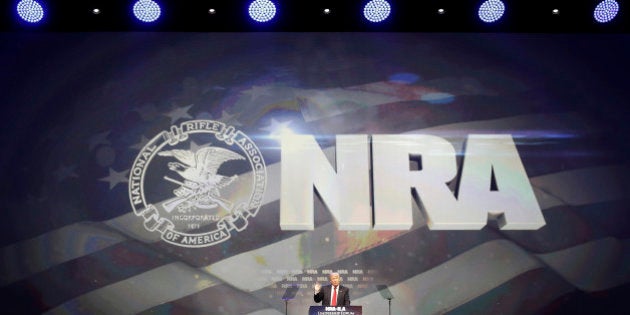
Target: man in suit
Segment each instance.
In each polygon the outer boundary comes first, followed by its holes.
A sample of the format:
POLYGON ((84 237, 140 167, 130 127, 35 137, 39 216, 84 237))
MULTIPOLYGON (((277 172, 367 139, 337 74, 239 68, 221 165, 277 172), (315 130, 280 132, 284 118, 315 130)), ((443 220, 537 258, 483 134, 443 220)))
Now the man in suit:
POLYGON ((317 303, 321 302, 323 306, 346 306, 350 305, 350 299, 349 288, 340 285, 340 277, 339 273, 331 273, 329 276, 330 284, 322 287, 318 282, 314 286, 314 301, 317 303))

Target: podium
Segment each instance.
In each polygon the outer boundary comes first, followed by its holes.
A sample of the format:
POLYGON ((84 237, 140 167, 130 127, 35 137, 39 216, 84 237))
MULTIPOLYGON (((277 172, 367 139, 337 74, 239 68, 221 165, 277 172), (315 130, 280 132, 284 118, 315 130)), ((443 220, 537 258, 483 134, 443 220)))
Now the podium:
POLYGON ((309 311, 309 315, 362 315, 362 306, 356 306, 310 306, 309 311))
POLYGON ((285 315, 289 314, 288 313, 288 301, 294 299, 296 294, 299 289, 300 288, 296 285, 291 285, 293 286, 288 287, 284 294, 282 298, 285 302, 285 315))

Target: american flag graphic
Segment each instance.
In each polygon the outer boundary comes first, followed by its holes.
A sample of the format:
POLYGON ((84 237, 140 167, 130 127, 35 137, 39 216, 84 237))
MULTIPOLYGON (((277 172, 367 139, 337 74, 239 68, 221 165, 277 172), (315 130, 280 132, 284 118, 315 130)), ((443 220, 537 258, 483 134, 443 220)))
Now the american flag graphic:
POLYGON ((364 314, 388 314, 388 302, 379 290, 384 284, 391 293, 391 314, 626 314, 630 277, 630 220, 628 176, 627 77, 628 36, 622 35, 310 33, 221 33, 217 34, 157 33, 3 33, 0 54, 3 113, 1 169, 3 180, 0 259, 1 312, 9 314, 274 314, 305 314, 312 302, 312 284, 326 281, 327 272, 340 270, 343 284, 351 288, 352 305, 362 305, 364 314), (414 222, 410 231, 341 231, 320 199, 315 198, 315 229, 310 231, 284 231, 279 228, 280 148, 275 133, 286 127, 297 133, 317 135, 324 153, 333 154, 335 134, 431 134, 447 139, 456 149, 460 165, 468 134, 512 134, 547 225, 536 231, 501 231, 493 221, 479 231, 429 231, 418 202, 413 202, 414 222), (139 151, 156 135, 170 126, 197 119, 220 121, 244 131, 259 146, 267 165, 267 186, 259 214, 227 241, 204 248, 185 248, 166 243, 157 234, 148 232, 131 208, 128 193, 130 168, 139 151), (294 299, 285 302, 281 296, 291 287, 299 288, 294 299))

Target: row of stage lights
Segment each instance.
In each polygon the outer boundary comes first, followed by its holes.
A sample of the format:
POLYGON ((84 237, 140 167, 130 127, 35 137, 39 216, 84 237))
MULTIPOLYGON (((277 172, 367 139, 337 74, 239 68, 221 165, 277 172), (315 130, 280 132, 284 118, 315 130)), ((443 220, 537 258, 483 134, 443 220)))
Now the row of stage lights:
MULTIPOLYGON (((17 13, 21 19, 28 23, 36 24, 42 21, 46 14, 44 7, 42 4, 44 0, 20 0, 16 6, 17 13)), ((135 18, 144 23, 149 23, 156 22, 160 18, 162 11, 160 4, 152 0, 138 0, 133 3, 131 9, 135 18)), ((251 19, 256 22, 261 23, 266 23, 272 21, 276 16, 277 11, 276 4, 270 0, 254 0, 249 3, 247 10, 251 19)), ((368 21, 374 23, 379 23, 388 19, 391 12, 391 4, 386 0, 369 0, 363 7, 363 17, 368 21)), ((500 0, 485 0, 478 6, 478 18, 485 23, 492 23, 500 20, 504 15, 506 8, 505 4, 500 0)), ((616 0, 603 0, 596 5, 593 10, 593 19, 599 23, 607 23, 613 20, 617 15, 619 11, 619 5, 616 0)), ((101 9, 94 7, 91 12, 96 15, 101 14, 101 9)), ((217 13, 217 9, 209 8, 207 13, 212 14, 217 13)), ((323 9, 323 14, 330 14, 332 9, 323 9)), ((444 14, 446 10, 441 8, 436 12, 439 14, 444 14)), ((560 14, 559 9, 553 9, 552 14, 560 14)))

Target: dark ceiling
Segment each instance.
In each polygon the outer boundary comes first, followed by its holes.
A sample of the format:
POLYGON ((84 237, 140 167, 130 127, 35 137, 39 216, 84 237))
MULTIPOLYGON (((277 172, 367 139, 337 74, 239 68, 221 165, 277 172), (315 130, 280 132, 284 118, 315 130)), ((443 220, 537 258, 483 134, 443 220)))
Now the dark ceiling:
POLYGON ((603 24, 595 22, 592 11, 601 0, 580 0, 576 1, 562 0, 503 0, 507 9, 500 20, 491 24, 482 23, 477 16, 477 10, 483 0, 389 0, 392 9, 389 19, 377 24, 368 23, 362 16, 362 9, 368 0, 318 0, 314 1, 294 0, 274 0, 278 9, 275 18, 267 23, 255 23, 247 16, 247 9, 252 0, 154 0, 161 5, 162 14, 155 23, 140 23, 134 17, 130 10, 135 0, 86 0, 81 2, 57 0, 40 0, 46 11, 44 21, 33 25, 20 20, 16 13, 17 0, 3 1, 0 26, 2 31, 148 31, 241 32, 257 31, 274 32, 312 31, 321 32, 509 32, 544 33, 623 33, 629 30, 624 5, 620 2, 620 12, 611 22, 603 24), (100 8, 100 14, 96 15, 91 12, 95 8, 100 8), (325 8, 331 9, 330 15, 322 13, 325 8), (559 14, 552 14, 552 9, 559 9, 559 14), (215 14, 207 13, 210 8, 215 9, 215 14), (438 9, 445 9, 443 14, 438 14, 438 9))

